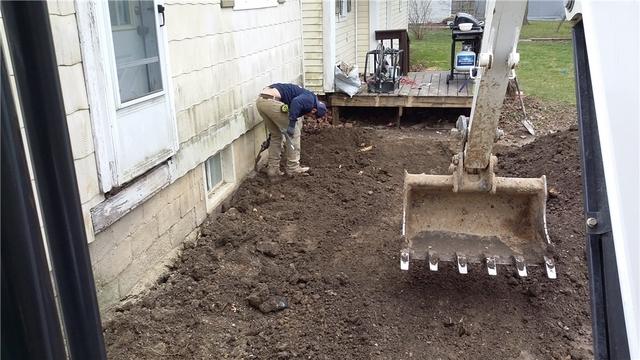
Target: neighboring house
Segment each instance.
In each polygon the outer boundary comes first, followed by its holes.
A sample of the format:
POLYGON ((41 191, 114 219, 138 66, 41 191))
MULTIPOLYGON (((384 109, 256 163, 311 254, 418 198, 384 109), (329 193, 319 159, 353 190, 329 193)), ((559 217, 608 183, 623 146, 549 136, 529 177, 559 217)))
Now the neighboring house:
POLYGON ((564 0, 529 0, 528 9, 528 16, 527 16, 529 20, 560 20, 565 17, 565 13, 564 0))
POLYGON ((451 17, 452 11, 451 5, 451 0, 420 0, 429 3, 428 23, 441 23, 447 18, 451 17))
MULTIPOLYGON (((527 20, 559 20, 564 18, 564 0, 528 0, 528 5, 527 20)), ((480 19, 484 19, 484 12, 486 4, 486 0, 431 0, 434 2, 450 2, 452 14, 454 15, 458 12, 466 12, 480 19)))
POLYGON ((117 303, 120 299, 147 287, 156 279, 166 262, 175 257, 182 243, 197 236, 197 228, 233 191, 253 168, 255 156, 265 136, 265 130, 253 102, 262 88, 276 81, 302 83, 302 34, 300 0, 234 0, 164 1, 156 0, 116 1, 88 0, 66 1, 60 0, 48 2, 52 30, 90 252, 100 305, 103 310, 117 303))
POLYGON ((341 61, 359 66, 360 72, 363 72, 366 53, 377 46, 374 35, 375 30, 400 29, 408 29, 408 0, 302 0, 303 35, 304 43, 304 82, 306 87, 320 94, 334 92, 334 66, 341 61))

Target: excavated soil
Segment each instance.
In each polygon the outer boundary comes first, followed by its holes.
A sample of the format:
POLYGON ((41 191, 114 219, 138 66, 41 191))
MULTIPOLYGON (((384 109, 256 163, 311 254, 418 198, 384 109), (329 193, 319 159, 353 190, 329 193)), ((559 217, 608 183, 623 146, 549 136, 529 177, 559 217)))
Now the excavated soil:
POLYGON ((202 236, 194 243, 187 244, 181 258, 150 292, 137 301, 120 307, 105 328, 109 359, 522 359, 591 359, 591 329, 582 217, 581 184, 576 130, 566 130, 539 138, 524 147, 500 147, 499 175, 532 176, 547 175, 550 188, 548 219, 550 235, 555 245, 558 274, 556 281, 547 279, 541 268, 530 268, 529 278, 517 278, 512 267, 500 267, 498 277, 489 277, 481 266, 472 266, 468 275, 460 275, 450 264, 434 274, 415 262, 408 273, 399 270, 402 180, 404 171, 445 174, 450 161, 452 143, 444 131, 406 129, 327 128, 311 129, 303 136, 303 161, 313 168, 313 174, 272 183, 259 175, 245 181, 223 213, 209 219, 202 227, 202 236), (285 310, 265 313, 251 304, 267 311, 287 306, 285 310))

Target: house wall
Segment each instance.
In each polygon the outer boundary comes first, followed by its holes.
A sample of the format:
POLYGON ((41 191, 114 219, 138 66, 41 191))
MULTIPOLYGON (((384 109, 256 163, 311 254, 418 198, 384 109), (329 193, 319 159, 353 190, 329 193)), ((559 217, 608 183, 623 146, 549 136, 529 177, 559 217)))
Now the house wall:
POLYGON ((396 29, 408 29, 408 0, 387 0, 382 8, 386 9, 379 14, 384 17, 380 21, 380 23, 384 28, 389 30, 396 29))
POLYGON ((431 0, 430 5, 429 11, 428 22, 433 23, 440 23, 445 19, 451 16, 451 0, 431 0))
POLYGON ((366 54, 370 49, 369 15, 369 0, 356 0, 357 22, 357 47, 358 45, 356 59, 360 72, 364 72, 366 54))
MULTIPOLYGON (((266 133, 253 102, 261 89, 274 82, 302 82, 302 44, 301 11, 298 1, 289 0, 275 7, 237 11, 230 8, 221 8, 219 0, 191 2, 165 1, 168 60, 180 147, 172 158, 170 169, 171 183, 145 201, 132 207, 128 213, 98 233, 94 232, 96 217, 92 219, 91 208, 108 203, 109 194, 100 193, 92 115, 87 94, 75 3, 71 1, 48 1, 51 24, 80 195, 100 307, 104 312, 123 298, 143 290, 153 283, 180 251, 183 242, 197 238, 197 227, 206 219, 207 209, 213 210, 233 192, 243 178, 252 171, 255 156, 266 133), (224 149, 230 159, 233 182, 211 193, 205 193, 204 160, 224 149)), ((124 189, 141 184, 138 179, 124 189)))
POLYGON ((342 61, 351 64, 356 63, 356 51, 355 47, 356 37, 356 13, 357 1, 352 1, 352 7, 351 12, 348 12, 342 16, 336 15, 335 21, 336 21, 336 37, 335 41, 336 51, 336 62, 342 61))
POLYGON ((319 93, 323 93, 323 11, 323 0, 302 0, 302 6, 303 39, 304 49, 304 77, 305 87, 312 91, 319 93))
POLYGON ((361 72, 364 72, 365 60, 366 53, 377 45, 373 41, 375 30, 408 29, 408 0, 389 0, 385 1, 375 0, 361 0, 358 6, 362 6, 362 11, 358 16, 358 62, 361 72), (370 11, 376 11, 377 14, 370 14, 370 11), (373 15, 374 19, 371 19, 371 15, 373 15))
POLYGON ((560 20, 565 16, 565 12, 564 1, 560 0, 532 0, 528 2, 528 20, 560 20))

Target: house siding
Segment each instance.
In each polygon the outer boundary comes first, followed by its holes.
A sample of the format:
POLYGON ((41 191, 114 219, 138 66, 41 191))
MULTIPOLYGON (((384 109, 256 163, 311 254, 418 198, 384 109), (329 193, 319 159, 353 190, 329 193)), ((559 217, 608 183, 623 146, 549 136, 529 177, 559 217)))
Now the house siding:
POLYGON ((304 47, 304 77, 305 87, 312 91, 319 93, 323 93, 323 0, 302 0, 303 45, 304 47))
POLYGON ((356 13, 357 1, 352 1, 352 7, 351 12, 347 12, 342 16, 336 15, 336 37, 335 41, 336 51, 336 62, 345 62, 353 65, 356 61, 356 51, 355 47, 356 37, 356 13))
POLYGON ((204 160, 224 149, 231 149, 234 184, 225 194, 230 194, 253 168, 255 156, 267 134, 255 108, 254 100, 261 89, 274 82, 302 83, 303 55, 301 10, 298 1, 288 1, 275 7, 238 11, 228 8, 221 8, 219 0, 190 2, 166 1, 167 59, 180 147, 170 164, 171 183, 96 234, 91 216, 91 209, 104 204, 106 196, 100 190, 91 110, 86 88, 75 2, 49 0, 48 4, 62 90, 92 263, 101 311, 106 312, 122 299, 148 288, 180 252, 183 243, 198 237, 198 227, 207 216, 207 196, 205 189, 204 160))
POLYGON ((184 174, 230 144, 234 140, 261 123, 254 105, 254 100, 261 89, 274 82, 287 82, 302 83, 302 51, 300 9, 297 1, 288 1, 278 6, 262 9, 238 11, 222 8, 215 2, 210 4, 171 2, 166 2, 169 54, 180 143, 180 149, 176 156, 176 177, 184 174))
POLYGON ((360 72, 364 72, 366 54, 370 49, 369 14, 369 0, 356 0, 357 8, 357 50, 356 59, 360 72))
POLYGON ((380 29, 390 30, 401 29, 408 29, 408 0, 386 0, 383 6, 379 6, 380 10, 379 17, 379 21, 380 29))

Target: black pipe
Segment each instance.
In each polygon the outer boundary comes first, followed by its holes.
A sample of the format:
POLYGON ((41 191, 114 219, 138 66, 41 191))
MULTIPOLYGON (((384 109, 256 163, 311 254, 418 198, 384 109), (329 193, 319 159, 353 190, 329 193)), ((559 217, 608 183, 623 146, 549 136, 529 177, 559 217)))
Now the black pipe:
POLYGON ((611 228, 607 193, 594 99, 583 23, 579 21, 573 28, 574 57, 576 84, 576 90, 584 196, 585 218, 592 218, 591 226, 587 226, 586 243, 592 315, 592 331, 595 359, 630 359, 625 323, 624 310, 621 297, 615 250, 611 228))
POLYGON ((91 266, 69 136, 46 1, 1 1, 1 6, 23 115, 42 212, 61 305, 68 343, 69 355, 74 359, 106 359, 95 286, 91 266))
POLYGON ((0 49, 1 65, 1 173, 1 255, 1 283, 2 299, 1 314, 2 318, 1 333, 2 342, 1 357, 5 359, 62 359, 65 355, 61 326, 58 315, 40 227, 17 116, 6 67, 4 51, 0 49))

